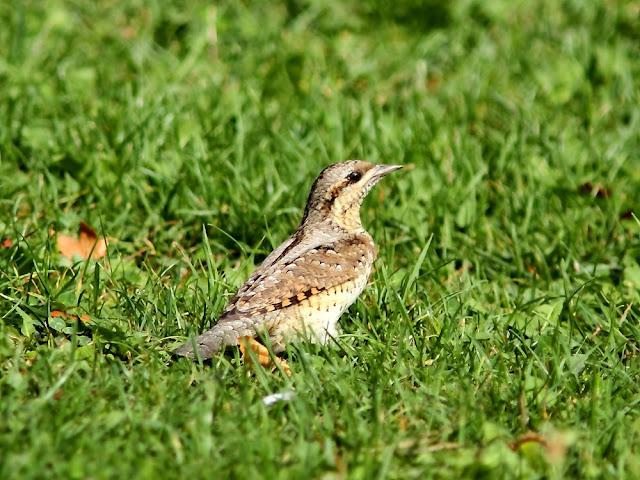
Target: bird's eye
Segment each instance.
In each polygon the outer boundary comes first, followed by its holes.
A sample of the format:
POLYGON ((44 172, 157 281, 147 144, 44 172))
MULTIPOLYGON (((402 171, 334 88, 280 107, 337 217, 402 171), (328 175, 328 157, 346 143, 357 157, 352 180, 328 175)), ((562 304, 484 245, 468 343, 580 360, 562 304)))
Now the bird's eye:
POLYGON ((349 182, 353 183, 357 182, 362 178, 362 174, 360 172, 356 171, 352 171, 346 177, 349 182))

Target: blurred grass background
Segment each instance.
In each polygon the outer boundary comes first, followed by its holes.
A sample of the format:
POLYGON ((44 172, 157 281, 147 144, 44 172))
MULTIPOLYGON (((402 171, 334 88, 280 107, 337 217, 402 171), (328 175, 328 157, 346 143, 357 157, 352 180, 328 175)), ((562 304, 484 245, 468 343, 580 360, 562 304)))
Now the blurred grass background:
POLYGON ((5 478, 239 477, 292 478, 638 478, 639 472, 640 199, 640 1, 463 0, 223 2, 185 1, 10 1, 0 3, 0 477, 5 478), (210 326, 230 295, 262 258, 297 226, 310 184, 323 165, 352 157, 413 166, 378 185, 363 207, 363 220, 378 243, 381 257, 369 288, 341 321, 346 333, 333 349, 299 345, 289 352, 293 378, 262 372, 247 377, 234 353, 205 366, 172 359, 169 353, 184 337, 210 326), (106 259, 71 263, 56 251, 55 233, 74 234, 84 221, 110 240, 106 259), (294 388, 296 398, 267 409, 260 401, 266 394, 294 388))

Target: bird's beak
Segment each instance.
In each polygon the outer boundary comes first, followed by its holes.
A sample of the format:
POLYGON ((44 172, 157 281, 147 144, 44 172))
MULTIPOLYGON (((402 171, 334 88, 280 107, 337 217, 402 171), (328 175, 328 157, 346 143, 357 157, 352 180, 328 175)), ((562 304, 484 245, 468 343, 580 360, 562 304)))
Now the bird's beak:
POLYGON ((374 169, 373 176, 377 178, 381 178, 386 175, 402 168, 402 165, 389 165, 381 164, 375 166, 374 169))

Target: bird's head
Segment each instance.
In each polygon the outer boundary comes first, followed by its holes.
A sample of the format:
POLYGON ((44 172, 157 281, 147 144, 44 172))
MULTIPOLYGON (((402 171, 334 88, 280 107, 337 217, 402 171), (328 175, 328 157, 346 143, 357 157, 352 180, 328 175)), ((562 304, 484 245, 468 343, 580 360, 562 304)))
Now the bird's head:
POLYGON ((372 187, 384 176, 403 167, 399 165, 392 165, 374 164, 359 160, 352 160, 328 166, 322 171, 313 184, 307 203, 303 219, 303 223, 315 222, 329 220, 349 230, 361 228, 360 213, 360 207, 365 197, 372 187))

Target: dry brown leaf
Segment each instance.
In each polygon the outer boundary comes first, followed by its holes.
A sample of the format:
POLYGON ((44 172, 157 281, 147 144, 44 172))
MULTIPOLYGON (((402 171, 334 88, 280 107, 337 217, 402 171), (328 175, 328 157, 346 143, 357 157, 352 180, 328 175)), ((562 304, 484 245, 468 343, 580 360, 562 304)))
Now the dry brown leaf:
POLYGON ((398 418, 398 425, 401 432, 406 432, 408 429, 409 425, 409 421, 407 417, 403 415, 398 418))
POLYGON ((533 432, 529 432, 522 435, 513 441, 508 444, 509 448, 514 451, 518 450, 523 444, 531 442, 539 443, 546 447, 547 442, 545 438, 541 435, 537 433, 533 432))
POLYGON ((95 260, 105 256, 107 244, 106 238, 98 238, 94 230, 89 226, 82 222, 80 226, 79 236, 75 237, 59 234, 57 240, 57 245, 58 249, 62 255, 70 259, 78 257, 86 260, 90 258, 95 260))
POLYGON ((540 444, 546 452, 548 460, 553 463, 557 463, 563 460, 570 442, 570 438, 565 434, 561 432, 557 432, 544 436, 535 432, 527 432, 508 444, 509 448, 514 451, 518 451, 524 444, 532 442, 540 444))
POLYGON ((437 91, 440 86, 442 79, 438 77, 429 77, 426 82, 427 89, 432 92, 437 91))
POLYGON ((125 26, 127 27, 122 28, 120 32, 121 35, 123 39, 128 40, 132 39, 137 37, 138 33, 138 32, 134 27, 130 26, 125 26))
POLYGON ((611 190, 599 184, 594 184, 590 182, 584 182, 579 188, 580 193, 591 196, 595 198, 609 198, 611 195, 611 190))
POLYGON ((54 310, 50 312, 50 316, 53 318, 60 317, 66 319, 72 318, 76 318, 80 320, 84 323, 86 323, 90 321, 90 319, 89 315, 85 314, 79 315, 73 314, 58 310, 54 310))

